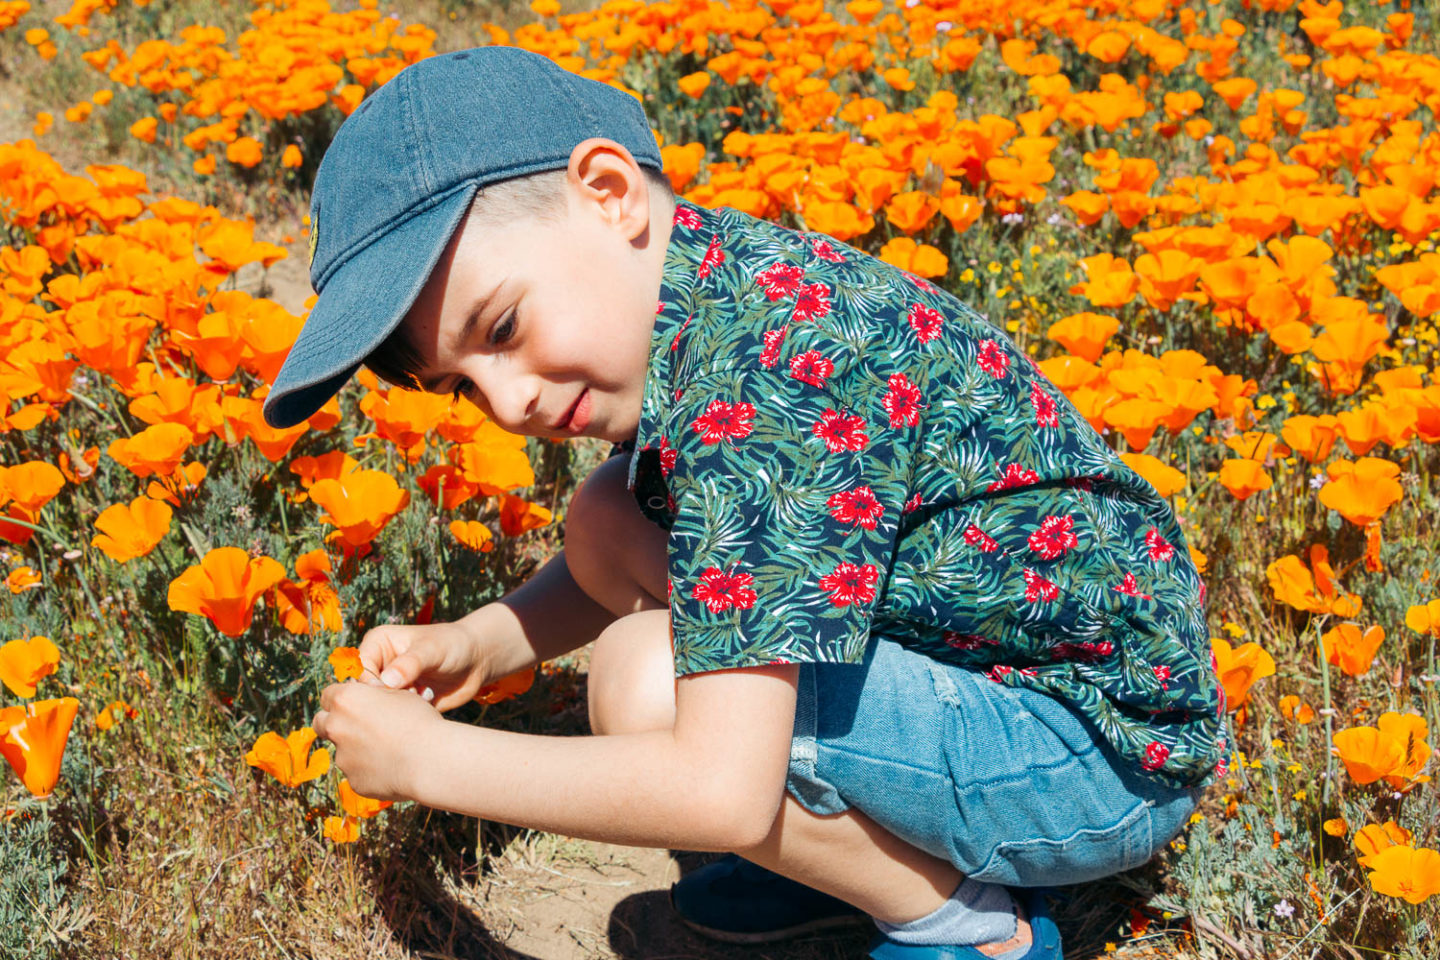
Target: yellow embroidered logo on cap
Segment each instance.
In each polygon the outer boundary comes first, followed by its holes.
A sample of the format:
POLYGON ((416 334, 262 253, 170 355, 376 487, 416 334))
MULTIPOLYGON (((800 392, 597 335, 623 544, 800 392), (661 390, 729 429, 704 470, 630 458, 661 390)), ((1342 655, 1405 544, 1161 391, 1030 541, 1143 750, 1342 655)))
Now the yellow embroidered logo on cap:
POLYGON ((318 239, 318 212, 311 217, 308 243, 309 263, 312 268, 315 256, 318 239))

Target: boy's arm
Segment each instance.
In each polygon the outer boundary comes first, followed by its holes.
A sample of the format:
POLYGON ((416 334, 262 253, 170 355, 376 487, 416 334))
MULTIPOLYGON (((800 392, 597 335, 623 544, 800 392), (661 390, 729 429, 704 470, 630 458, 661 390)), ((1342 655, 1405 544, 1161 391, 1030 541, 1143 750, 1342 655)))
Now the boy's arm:
POLYGON ((684 676, 678 683, 675 729, 605 736, 551 737, 500 731, 445 721, 413 694, 358 684, 336 684, 325 689, 315 728, 336 745, 336 760, 358 792, 383 799, 402 798, 472 816, 601 842, 705 851, 735 851, 759 843, 768 833, 783 797, 793 728, 798 665, 781 664, 684 676))

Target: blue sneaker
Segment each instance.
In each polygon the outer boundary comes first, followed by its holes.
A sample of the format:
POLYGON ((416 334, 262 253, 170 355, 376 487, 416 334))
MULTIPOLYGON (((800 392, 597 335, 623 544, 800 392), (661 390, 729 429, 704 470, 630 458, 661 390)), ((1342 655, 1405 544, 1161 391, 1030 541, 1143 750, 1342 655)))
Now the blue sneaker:
MULTIPOLYGON (((1045 895, 1049 888, 1012 888, 1011 891, 1023 904, 1031 930, 1032 940, 1029 950, 1021 956, 1021 960, 1063 960, 1058 929, 1050 917, 1045 895)), ((883 932, 877 931, 868 948, 868 956, 874 960, 992 960, 972 945, 924 945, 902 944, 889 939, 883 932)))
POLYGON ((821 930, 858 926, 871 923, 869 915, 844 901, 784 877, 733 854, 728 854, 686 875, 671 886, 671 904, 685 924, 705 937, 729 943, 752 944, 773 942, 821 930))

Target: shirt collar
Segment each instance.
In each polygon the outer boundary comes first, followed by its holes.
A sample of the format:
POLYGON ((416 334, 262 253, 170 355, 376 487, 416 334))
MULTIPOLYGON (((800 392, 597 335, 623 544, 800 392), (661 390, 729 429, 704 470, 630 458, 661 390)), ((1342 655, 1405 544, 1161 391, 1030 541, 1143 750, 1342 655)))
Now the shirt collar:
POLYGON ((634 487, 636 464, 642 452, 660 447, 667 439, 660 433, 670 406, 675 401, 674 362, 684 332, 694 315, 697 286, 725 259, 721 249, 726 230, 722 214, 677 197, 674 219, 667 246, 639 421, 629 473, 629 486, 634 487))

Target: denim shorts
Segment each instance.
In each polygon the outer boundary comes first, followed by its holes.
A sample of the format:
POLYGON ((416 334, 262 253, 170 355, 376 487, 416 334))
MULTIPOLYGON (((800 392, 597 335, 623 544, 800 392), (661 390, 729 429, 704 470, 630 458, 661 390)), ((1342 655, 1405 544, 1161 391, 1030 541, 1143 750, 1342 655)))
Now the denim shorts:
POLYGON ((787 791, 808 810, 825 816, 853 807, 905 841, 951 863, 967 877, 1013 886, 1044 886, 1080 883, 1141 866, 1178 834, 1195 808, 1201 788, 1175 789, 1131 768, 1099 734, 1093 723, 1053 696, 996 683, 973 669, 944 664, 879 635, 873 636, 861 664, 806 663, 801 665, 787 791))

